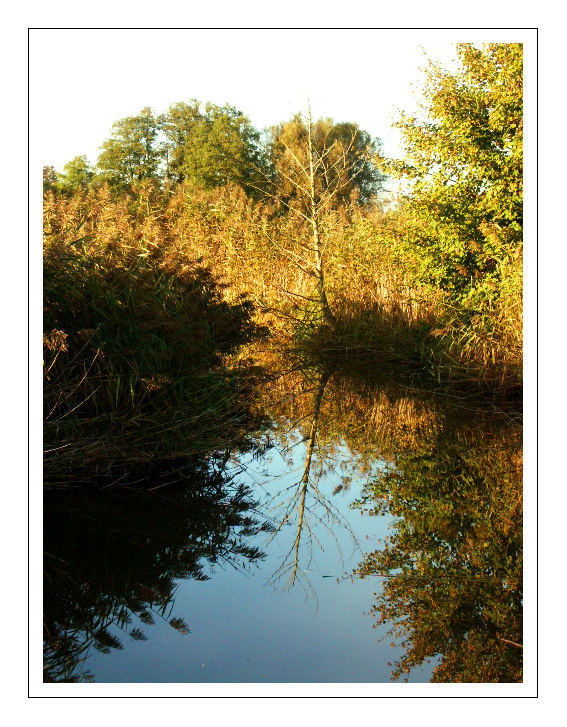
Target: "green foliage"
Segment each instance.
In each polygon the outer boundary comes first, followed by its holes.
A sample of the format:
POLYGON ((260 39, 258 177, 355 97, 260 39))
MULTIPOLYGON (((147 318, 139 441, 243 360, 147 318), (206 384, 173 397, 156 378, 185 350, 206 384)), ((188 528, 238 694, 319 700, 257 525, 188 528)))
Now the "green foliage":
POLYGON ((166 139, 167 165, 166 176, 178 183, 186 180, 204 189, 210 189, 232 183, 240 185, 248 192, 252 192, 259 183, 258 169, 262 166, 258 133, 244 114, 232 106, 217 106, 208 102, 203 109, 198 101, 193 100, 190 104, 180 103, 172 105, 167 113, 161 117, 161 127, 166 139))
POLYGON ((121 119, 112 126, 112 137, 103 143, 97 165, 101 177, 116 186, 126 187, 142 180, 177 183, 185 180, 203 189, 211 189, 231 183, 237 184, 245 189, 247 193, 255 193, 261 182, 260 170, 264 167, 259 141, 259 134, 244 114, 232 106, 217 106, 208 102, 203 108, 200 102, 194 100, 189 103, 177 103, 171 106, 167 113, 157 116, 148 108, 143 108, 139 115, 121 119))
POLYGON ((59 182, 62 190, 68 193, 72 193, 78 190, 86 190, 94 180, 95 172, 85 155, 75 157, 64 165, 63 174, 59 176, 59 182))
POLYGON ((125 186, 137 181, 148 179, 158 179, 163 153, 158 143, 159 121, 151 109, 146 107, 137 116, 127 117, 114 123, 112 129, 112 136, 102 144, 101 152, 98 158, 97 166, 103 178, 115 185, 125 186))
POLYGON ((403 116, 398 125, 404 136, 408 158, 406 162, 385 164, 390 172, 407 177, 413 183, 405 204, 406 223, 399 243, 418 249, 421 262, 419 273, 421 280, 448 292, 451 298, 471 308, 489 304, 498 299, 503 267, 521 252, 522 238, 523 167, 522 82, 522 46, 518 44, 492 44, 481 50, 468 44, 458 46, 461 70, 453 75, 432 64, 427 69, 426 102, 427 122, 403 116))

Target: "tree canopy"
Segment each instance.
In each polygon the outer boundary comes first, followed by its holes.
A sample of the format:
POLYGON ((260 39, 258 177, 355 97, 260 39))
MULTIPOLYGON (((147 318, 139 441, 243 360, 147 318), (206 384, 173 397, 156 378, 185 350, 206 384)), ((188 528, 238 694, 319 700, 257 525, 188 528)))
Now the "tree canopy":
POLYGON ((146 107, 138 115, 124 118, 114 123, 112 129, 112 136, 102 144, 102 150, 99 156, 97 165, 103 177, 114 183, 121 184, 128 184, 145 179, 157 179, 162 157, 162 153, 158 142, 159 126, 159 121, 151 109, 146 107))
POLYGON ((179 103, 172 105, 167 113, 161 117, 161 127, 166 138, 165 146, 167 157, 167 176, 177 182, 188 180, 205 189, 209 189, 233 182, 250 191, 258 180, 258 168, 261 164, 261 154, 259 144, 259 134, 250 121, 242 112, 230 105, 218 106, 207 102, 203 109, 198 101, 193 100, 189 103, 179 103))
POLYGON ((313 160, 316 167, 315 182, 315 203, 320 204, 325 194, 332 190, 333 195, 326 207, 332 208, 349 201, 356 201, 365 205, 378 191, 384 178, 374 163, 374 157, 380 146, 379 140, 373 138, 354 123, 335 123, 331 118, 322 118, 310 125, 298 114, 288 122, 273 127, 271 131, 270 156, 275 181, 281 197, 285 203, 307 208, 311 205, 309 192, 305 187, 305 176, 310 164, 308 136, 310 135, 313 160))
POLYGON ((95 173, 89 161, 85 155, 75 157, 65 164, 63 168, 63 173, 59 178, 61 186, 65 191, 72 192, 82 189, 87 189, 94 179, 95 173))
POLYGON ((411 180, 411 189, 406 196, 409 223, 404 231, 406 238, 420 253, 422 279, 474 304, 478 298, 495 298, 503 266, 511 256, 517 256, 522 243, 523 161, 522 44, 493 44, 480 49, 470 44, 460 44, 458 48, 460 71, 451 74, 432 63, 428 66, 425 92, 427 121, 403 115, 397 126, 402 130, 407 153, 407 161, 385 163, 386 170, 411 180))
POLYGON ((138 115, 121 119, 113 125, 111 137, 103 143, 97 165, 102 177, 114 184, 127 185, 146 179, 178 183, 187 180, 204 189, 211 189, 233 182, 250 192, 258 185, 258 170, 262 165, 258 132, 242 112, 229 105, 219 106, 208 103, 203 106, 200 102, 194 100, 189 103, 175 103, 165 114, 157 115, 149 108, 144 108, 138 115))

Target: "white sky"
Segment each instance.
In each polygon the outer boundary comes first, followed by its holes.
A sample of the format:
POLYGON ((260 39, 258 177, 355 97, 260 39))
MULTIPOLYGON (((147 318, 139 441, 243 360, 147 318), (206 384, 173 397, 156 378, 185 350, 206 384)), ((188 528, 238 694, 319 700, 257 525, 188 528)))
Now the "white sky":
POLYGON ((297 111, 305 111, 309 99, 314 117, 329 116, 336 121, 353 121, 383 141, 386 155, 400 156, 399 133, 391 127, 396 107, 409 111, 416 105, 413 88, 423 77, 418 68, 426 64, 421 45, 429 57, 448 65, 455 57, 455 42, 474 42, 523 40, 521 31, 421 30, 144 30, 47 29, 30 31, 30 56, 31 140, 42 164, 51 164, 60 171, 67 160, 84 153, 95 163, 100 145, 108 136, 113 121, 137 113, 146 105, 161 113, 173 103, 194 98, 219 104, 229 103, 243 111, 258 129, 289 119, 297 111))

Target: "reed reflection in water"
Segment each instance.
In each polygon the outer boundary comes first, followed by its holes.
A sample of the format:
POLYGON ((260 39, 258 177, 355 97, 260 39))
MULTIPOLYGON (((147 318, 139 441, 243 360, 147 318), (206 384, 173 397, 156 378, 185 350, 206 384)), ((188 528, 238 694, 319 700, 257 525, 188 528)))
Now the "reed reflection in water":
MULTIPOLYGON (((414 378, 399 385, 392 376, 368 377, 361 381, 324 368, 303 376, 313 384, 310 391, 295 380, 277 401, 281 432, 283 421, 308 422, 304 474, 289 499, 281 523, 289 522, 295 510, 297 529, 291 550, 276 575, 289 574, 287 585, 292 587, 300 570, 299 549, 303 529, 312 541, 314 529, 304 515, 308 492, 319 507, 315 522, 341 527, 340 518, 332 518, 333 505, 318 486, 325 458, 337 450, 337 442, 348 442, 351 453, 350 465, 361 485, 370 471, 367 454, 372 451, 375 467, 355 505, 369 515, 393 518, 391 530, 375 550, 366 553, 351 577, 377 576, 381 582, 370 611, 387 639, 404 651, 393 663, 392 679, 407 678, 412 670, 434 661, 433 681, 456 682, 516 682, 522 679, 523 653, 522 638, 522 428, 518 402, 492 402, 464 395, 459 391, 440 392, 414 378), (319 443, 320 470, 316 478, 310 476, 316 451, 315 442, 319 443)), ((344 475, 347 487, 353 477, 344 475)), ((298 371, 285 374, 294 378, 298 371)))
POLYGON ((206 580, 205 563, 241 568, 265 558, 263 552, 249 541, 271 527, 258 518, 250 491, 227 474, 225 458, 217 461, 198 461, 181 466, 170 463, 166 471, 152 471, 151 490, 136 487, 101 490, 93 487, 49 492, 45 495, 44 558, 44 623, 45 681, 79 681, 90 676, 80 668, 92 649, 105 653, 122 648, 129 639, 146 640, 149 626, 163 619, 182 634, 190 633, 190 624, 174 612, 175 596, 180 580, 206 580))
MULTIPOLYGON (((294 358, 269 350, 255 351, 257 368, 268 372, 255 388, 253 428, 243 453, 235 446, 212 455, 142 472, 136 488, 55 492, 46 494, 46 680, 71 680, 88 677, 88 652, 115 650, 130 639, 143 639, 152 620, 165 618, 182 632, 192 627, 191 614, 171 611, 180 583, 218 577, 211 568, 216 562, 236 567, 280 592, 300 585, 320 603, 323 576, 330 576, 338 589, 360 579, 372 582, 375 595, 336 614, 337 622, 354 622, 365 609, 369 643, 382 666, 367 665, 368 680, 381 680, 386 663, 385 642, 392 653, 391 677, 435 681, 521 681, 522 668, 522 570, 521 421, 513 406, 476 400, 456 391, 441 391, 409 370, 344 367, 294 358), (364 511, 366 522, 384 522, 382 540, 361 540, 351 518, 364 511), (356 501, 352 516, 339 505, 346 493, 356 501), (358 555, 342 553, 347 540, 358 555), (327 565, 314 577, 318 558, 327 565), (279 563, 263 554, 280 552, 279 563)), ((299 663, 301 613, 288 612, 289 621, 298 623, 298 641, 285 665, 274 664, 265 672, 271 681, 293 681, 293 652, 297 660, 295 673, 307 679, 299 663)), ((251 614, 259 598, 248 577, 238 598, 250 600, 251 614)), ((336 680, 351 681, 347 658, 336 680)), ((325 680, 321 665, 310 672, 307 680, 325 680)), ((233 582, 226 599, 236 597, 233 582)))

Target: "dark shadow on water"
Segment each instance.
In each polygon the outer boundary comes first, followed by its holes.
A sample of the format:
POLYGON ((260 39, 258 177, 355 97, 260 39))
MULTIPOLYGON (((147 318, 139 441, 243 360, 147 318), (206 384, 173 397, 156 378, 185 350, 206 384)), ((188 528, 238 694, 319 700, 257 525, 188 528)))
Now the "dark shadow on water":
POLYGON ((225 356, 266 333, 252 322, 252 302, 243 299, 230 303, 222 297, 222 287, 198 261, 164 260, 159 250, 145 257, 134 254, 121 261, 125 248, 94 250, 62 240, 51 245, 44 259, 44 637, 46 681, 75 681, 90 678, 81 665, 92 649, 105 652, 122 648, 123 641, 146 639, 149 624, 164 617, 177 631, 186 632, 189 627, 171 613, 177 581, 203 578, 204 563, 255 562, 264 556, 248 539, 270 527, 261 520, 250 492, 229 473, 228 463, 232 452, 262 451, 268 445, 269 420, 255 408, 255 387, 264 373, 244 360, 230 367, 225 356))
POLYGON ((106 653, 123 647, 125 641, 147 639, 154 621, 164 620, 181 633, 188 633, 191 627, 173 613, 178 580, 203 580, 207 578, 204 567, 216 563, 237 568, 260 561, 265 555, 249 540, 271 528, 262 518, 248 489, 227 473, 227 457, 180 463, 170 462, 165 466, 144 472, 136 488, 97 488, 94 480, 91 487, 67 488, 47 491, 44 500, 44 681, 82 681, 94 677, 80 666, 93 649, 106 653))

